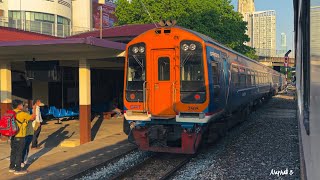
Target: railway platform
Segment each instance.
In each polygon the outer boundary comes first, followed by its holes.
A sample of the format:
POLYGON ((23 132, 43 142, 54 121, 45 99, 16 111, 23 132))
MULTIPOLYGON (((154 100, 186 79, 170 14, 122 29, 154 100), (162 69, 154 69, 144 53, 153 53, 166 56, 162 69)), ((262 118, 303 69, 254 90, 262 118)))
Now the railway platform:
POLYGON ((49 179, 64 179, 69 178, 79 173, 117 156, 131 150, 135 147, 127 142, 127 136, 122 131, 123 118, 113 118, 109 120, 103 120, 103 118, 95 118, 92 122, 91 132, 93 141, 80 146, 72 147, 73 142, 79 140, 79 125, 78 120, 65 121, 60 124, 55 124, 56 121, 49 121, 44 125, 42 127, 42 131, 39 138, 39 145, 43 148, 35 150, 30 150, 27 168, 29 172, 24 175, 16 175, 8 172, 10 149, 10 142, 0 142, 1 151, 0 152, 0 179, 30 179, 34 180, 49 179), (65 143, 65 147, 60 145, 65 143))

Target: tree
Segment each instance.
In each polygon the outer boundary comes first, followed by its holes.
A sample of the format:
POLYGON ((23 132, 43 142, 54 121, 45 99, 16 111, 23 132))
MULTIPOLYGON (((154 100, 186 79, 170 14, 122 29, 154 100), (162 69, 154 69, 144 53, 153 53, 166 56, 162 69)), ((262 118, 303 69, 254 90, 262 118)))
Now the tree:
POLYGON ((246 23, 242 19, 242 15, 239 13, 234 11, 233 7, 230 3, 230 0, 131 0, 131 3, 127 0, 118 0, 116 3, 117 7, 115 12, 118 19, 117 25, 130 24, 135 24, 156 23, 160 21, 160 19, 176 19, 178 23, 177 25, 202 33, 231 48, 238 52, 239 52, 252 58, 256 58, 254 49, 243 44, 244 42, 248 42, 249 38, 245 33, 247 28, 246 23), (150 13, 149 17, 148 11, 150 13))

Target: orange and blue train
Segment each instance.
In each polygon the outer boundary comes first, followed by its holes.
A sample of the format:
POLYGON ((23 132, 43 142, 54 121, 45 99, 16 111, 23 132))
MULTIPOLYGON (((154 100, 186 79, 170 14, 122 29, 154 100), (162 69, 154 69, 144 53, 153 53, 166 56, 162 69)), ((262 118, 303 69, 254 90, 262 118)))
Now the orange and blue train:
POLYGON ((233 114, 246 112, 263 99, 270 97, 284 88, 284 76, 278 72, 264 65, 226 47, 207 36, 191 30, 180 27, 160 27, 148 31, 140 35, 128 43, 126 53, 124 87, 124 131, 129 134, 128 138, 136 144, 141 150, 161 152, 192 154, 196 152, 202 140, 214 131, 222 133, 228 129, 224 126, 216 126, 216 128, 209 128, 213 124, 218 124, 225 121, 233 114))

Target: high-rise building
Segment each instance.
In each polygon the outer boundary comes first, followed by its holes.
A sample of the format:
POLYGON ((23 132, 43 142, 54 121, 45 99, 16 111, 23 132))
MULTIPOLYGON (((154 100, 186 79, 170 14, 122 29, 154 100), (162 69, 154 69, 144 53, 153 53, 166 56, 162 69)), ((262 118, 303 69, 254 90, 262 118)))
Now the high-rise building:
POLYGON ((238 10, 243 16, 243 20, 248 23, 247 30, 246 34, 250 37, 250 41, 245 43, 247 45, 256 49, 257 55, 264 56, 274 56, 276 52, 276 12, 273 10, 261 11, 255 12, 254 0, 238 0, 238 10))
POLYGON ((248 23, 247 28, 246 34, 249 36, 250 40, 250 41, 245 43, 245 45, 252 47, 253 46, 252 42, 252 38, 251 38, 253 33, 252 30, 252 26, 253 24, 252 19, 252 15, 255 11, 255 9, 254 0, 238 0, 238 12, 240 12, 243 16, 243 20, 247 22, 248 23))
POLYGON ((252 16, 253 20, 253 25, 252 27, 253 35, 252 37, 253 45, 252 47, 256 48, 257 54, 261 56, 275 56, 276 52, 276 12, 273 10, 267 10, 269 11, 264 11, 254 12, 252 16))
POLYGON ((287 51, 287 37, 285 33, 281 33, 281 51, 283 52, 287 51))
POLYGON ((246 13, 250 13, 255 12, 254 0, 238 0, 238 12, 240 12, 242 14, 246 13))

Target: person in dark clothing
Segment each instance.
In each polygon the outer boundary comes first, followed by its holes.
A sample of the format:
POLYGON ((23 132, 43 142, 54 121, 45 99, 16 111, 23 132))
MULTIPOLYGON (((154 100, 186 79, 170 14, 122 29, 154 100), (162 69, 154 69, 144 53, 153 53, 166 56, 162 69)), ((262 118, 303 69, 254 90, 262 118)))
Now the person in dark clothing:
POLYGON ((38 129, 34 131, 34 135, 33 135, 31 148, 34 149, 39 149, 42 147, 38 146, 38 138, 40 134, 41 130, 41 125, 37 128, 38 129))
POLYGON ((27 163, 28 156, 31 142, 32 142, 34 131, 32 126, 32 122, 30 122, 32 121, 28 122, 27 129, 27 133, 25 139, 25 145, 22 155, 22 162, 21 167, 24 167, 27 163))

